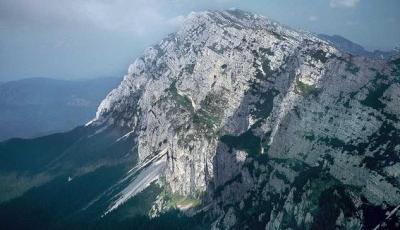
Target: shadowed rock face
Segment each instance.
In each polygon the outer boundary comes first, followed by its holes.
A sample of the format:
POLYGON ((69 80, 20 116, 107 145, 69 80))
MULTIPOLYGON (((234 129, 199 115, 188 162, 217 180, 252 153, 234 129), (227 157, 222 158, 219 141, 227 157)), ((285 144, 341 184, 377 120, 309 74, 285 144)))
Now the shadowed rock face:
MULTIPOLYGON (((131 65, 120 86, 112 91, 100 105, 95 119, 84 128, 92 131, 91 138, 116 130, 122 135, 114 138, 116 142, 122 141, 131 148, 125 156, 121 150, 111 147, 102 156, 107 159, 115 154, 117 159, 135 159, 131 170, 112 186, 102 211, 108 215, 118 211, 118 206, 124 208, 123 201, 135 200, 138 195, 151 194, 143 185, 156 185, 160 188, 146 213, 154 218, 174 208, 181 208, 185 213, 210 224, 209 228, 234 229, 285 229, 290 228, 321 229, 374 227, 383 222, 385 215, 373 215, 394 209, 400 202, 399 160, 400 142, 399 109, 400 73, 399 58, 388 61, 368 59, 343 53, 313 35, 292 30, 262 17, 237 10, 230 11, 191 13, 181 29, 147 51, 131 65)), ((395 226, 397 218, 395 213, 387 224, 395 226)), ((101 194, 92 204, 103 199, 101 194)))

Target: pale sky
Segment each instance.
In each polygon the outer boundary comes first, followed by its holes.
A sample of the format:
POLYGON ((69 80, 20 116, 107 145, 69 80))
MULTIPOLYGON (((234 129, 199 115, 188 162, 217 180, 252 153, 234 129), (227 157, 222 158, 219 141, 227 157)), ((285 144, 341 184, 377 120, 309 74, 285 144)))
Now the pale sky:
POLYGON ((370 49, 388 50, 400 45, 400 0, 234 0, 113 0, 0 0, 0 81, 34 77, 45 77, 65 79, 74 79, 110 76, 121 77, 126 71, 128 66, 148 46, 156 43, 167 34, 177 30, 187 14, 194 11, 236 8, 257 13, 297 29, 302 29, 317 33, 339 34, 370 49))

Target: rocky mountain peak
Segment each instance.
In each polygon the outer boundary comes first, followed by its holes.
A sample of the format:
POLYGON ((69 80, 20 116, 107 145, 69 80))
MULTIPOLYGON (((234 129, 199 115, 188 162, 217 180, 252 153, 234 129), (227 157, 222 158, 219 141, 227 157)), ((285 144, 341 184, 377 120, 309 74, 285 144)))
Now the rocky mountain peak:
MULTIPOLYGON (((223 52, 233 46, 238 52, 242 48, 250 49, 257 40, 255 37, 263 35, 266 41, 270 39, 268 47, 262 49, 278 49, 278 46, 289 47, 284 41, 288 41, 299 48, 303 42, 311 44, 313 42, 327 52, 336 52, 333 48, 328 46, 322 41, 308 33, 303 32, 301 33, 283 26, 275 22, 270 21, 263 17, 258 15, 239 10, 229 10, 225 11, 214 11, 194 12, 188 15, 183 25, 179 31, 171 34, 165 39, 155 46, 148 48, 143 56, 138 59, 130 66, 118 93, 116 90, 107 97, 99 108, 97 119, 104 117, 108 114, 111 101, 119 100, 119 95, 127 95, 131 92, 137 90, 146 78, 140 78, 141 73, 147 74, 145 71, 150 67, 152 72, 158 68, 167 69, 168 73, 159 73, 159 75, 168 74, 169 77, 177 78, 176 74, 186 68, 195 67, 195 60, 198 56, 210 55, 207 51, 212 53, 220 58, 223 57, 223 52), (165 61, 165 56, 169 56, 169 62, 165 61), (156 68, 148 65, 153 63, 156 68), (255 34, 245 34, 250 31, 255 34)), ((154 78, 156 73, 153 73, 151 77, 154 78)))
POLYGON ((361 229, 398 228, 400 216, 400 87, 400 59, 396 55, 390 60, 353 55, 338 49, 310 33, 294 30, 257 15, 237 10, 191 13, 179 30, 145 51, 130 67, 121 84, 102 101, 94 120, 71 131, 30 140, 11 140, 0 144, 0 199, 10 200, 0 206, 0 222, 10 229, 42 229, 130 227, 158 229, 177 224, 179 229, 260 229, 361 229))
MULTIPOLYGON (((396 178, 400 169, 399 157, 400 143, 396 137, 399 133, 399 91, 398 63, 355 56, 340 51, 310 33, 296 31, 256 15, 237 10, 209 11, 190 14, 181 29, 149 49, 131 65, 121 85, 110 93, 100 106, 95 120, 87 125, 97 127, 102 131, 116 127, 126 130, 124 138, 136 144, 139 160, 138 168, 146 167, 141 171, 134 170, 132 182, 109 207, 108 214, 156 180, 168 193, 196 200, 186 205, 184 209, 206 208, 219 217, 214 224, 222 228, 238 228, 249 225, 249 219, 240 214, 251 202, 254 207, 271 207, 252 214, 269 229, 305 226, 309 227, 319 222, 325 206, 324 199, 339 199, 340 206, 334 207, 336 215, 328 221, 343 226, 362 226, 364 219, 359 217, 365 206, 376 207, 384 203, 392 207, 399 203, 399 182, 396 178), (316 215, 313 210, 321 210, 316 215)), ((167 207, 168 199, 160 194, 151 212, 156 215, 167 207)))

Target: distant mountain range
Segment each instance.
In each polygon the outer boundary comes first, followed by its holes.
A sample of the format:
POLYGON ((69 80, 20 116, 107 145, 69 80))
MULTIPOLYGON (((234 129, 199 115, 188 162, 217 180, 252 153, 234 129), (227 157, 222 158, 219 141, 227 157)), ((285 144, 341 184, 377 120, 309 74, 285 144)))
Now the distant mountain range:
POLYGON ((338 49, 356 56, 363 56, 371 58, 384 59, 389 58, 394 55, 395 51, 384 51, 376 50, 372 52, 371 52, 367 50, 363 47, 362 46, 339 35, 333 35, 319 34, 318 37, 328 42, 333 46, 338 49))
POLYGON ((45 78, 31 78, 20 80, 0 83, 0 140, 16 137, 29 138, 56 132, 66 131, 83 124, 92 118, 101 99, 105 97, 110 90, 116 87, 121 80, 120 78, 102 78, 78 81, 60 80, 45 78))

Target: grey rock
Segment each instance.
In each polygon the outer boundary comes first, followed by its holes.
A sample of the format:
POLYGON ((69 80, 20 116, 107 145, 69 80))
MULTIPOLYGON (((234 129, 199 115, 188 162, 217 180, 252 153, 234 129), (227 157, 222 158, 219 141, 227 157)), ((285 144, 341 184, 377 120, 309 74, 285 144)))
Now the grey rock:
POLYGON ((269 229, 309 229, 316 225, 359 229, 364 220, 363 206, 378 206, 385 202, 392 207, 400 203, 400 185, 398 179, 399 147, 399 61, 380 60, 353 56, 337 49, 330 44, 309 33, 296 31, 256 15, 236 10, 194 13, 190 14, 180 30, 149 49, 129 67, 128 73, 118 88, 112 91, 100 105, 96 118, 87 126, 117 126, 125 130, 138 144, 139 163, 145 161, 166 150, 167 157, 165 170, 160 175, 164 187, 174 194, 202 199, 201 206, 215 219, 213 228, 236 229, 252 228, 257 223, 269 229), (325 210, 333 210, 331 217, 323 218, 325 210), (337 200, 337 205, 331 204, 332 200, 337 200))

